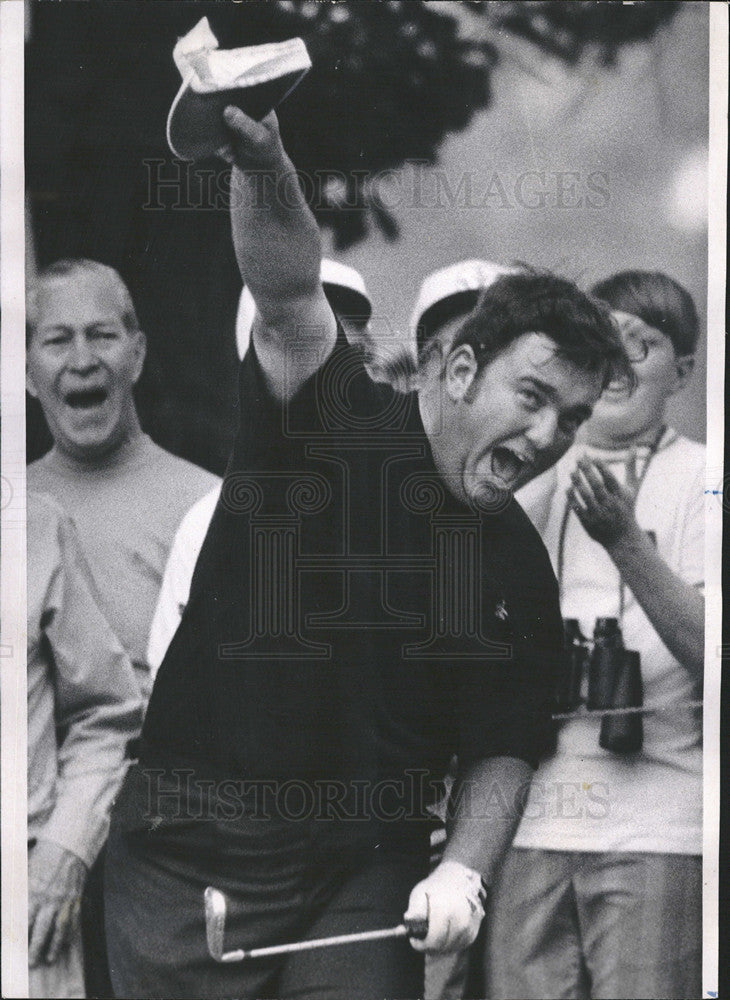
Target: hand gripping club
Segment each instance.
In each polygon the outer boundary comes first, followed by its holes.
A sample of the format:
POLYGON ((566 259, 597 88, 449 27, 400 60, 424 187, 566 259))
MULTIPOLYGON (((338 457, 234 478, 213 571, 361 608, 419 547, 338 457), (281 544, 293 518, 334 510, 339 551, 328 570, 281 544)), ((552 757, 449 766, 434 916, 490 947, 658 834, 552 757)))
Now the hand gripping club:
POLYGON ((225 923, 227 906, 225 896, 221 891, 209 886, 204 893, 207 944, 210 956, 219 963, 239 962, 249 959, 275 956, 319 948, 393 938, 408 937, 424 939, 428 932, 428 920, 406 920, 394 927, 340 935, 246 950, 242 949, 224 952, 225 923))

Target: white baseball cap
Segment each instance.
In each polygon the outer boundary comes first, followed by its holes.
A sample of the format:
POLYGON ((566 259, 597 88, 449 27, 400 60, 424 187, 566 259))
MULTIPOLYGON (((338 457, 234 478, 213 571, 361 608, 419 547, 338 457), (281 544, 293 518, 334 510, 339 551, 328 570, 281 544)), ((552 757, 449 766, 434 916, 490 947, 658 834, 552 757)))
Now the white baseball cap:
POLYGON ((173 51, 173 58, 182 78, 182 83, 170 109, 167 121, 167 141, 173 155, 181 159, 194 160, 214 155, 228 146, 231 136, 223 121, 223 109, 230 104, 236 105, 251 117, 260 120, 290 93, 311 67, 312 63, 301 38, 228 50, 221 50, 205 16, 191 31, 177 42, 173 51))
POLYGON ((471 259, 461 261, 433 272, 423 280, 418 293, 409 326, 414 342, 420 347, 437 328, 457 316, 466 314, 474 308, 482 291, 504 275, 520 273, 520 269, 480 259, 471 259))
MULTIPOLYGON (((372 313, 372 303, 364 281, 359 272, 353 268, 328 258, 322 258, 320 278, 329 302, 336 314, 352 318, 364 323, 368 321, 372 313)), ((236 322, 236 340, 239 359, 243 358, 249 345, 251 332, 256 311, 255 302, 247 287, 243 287, 240 297, 236 322)))

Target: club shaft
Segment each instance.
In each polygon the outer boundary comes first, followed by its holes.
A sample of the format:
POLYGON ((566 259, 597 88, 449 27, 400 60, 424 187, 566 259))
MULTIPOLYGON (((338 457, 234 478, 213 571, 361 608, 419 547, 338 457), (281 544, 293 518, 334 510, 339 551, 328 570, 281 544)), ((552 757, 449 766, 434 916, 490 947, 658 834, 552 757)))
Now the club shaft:
POLYGON ((250 959, 276 956, 320 948, 393 938, 406 937, 409 933, 408 928, 402 924, 395 927, 347 934, 246 950, 239 950, 226 953, 220 958, 222 962, 234 962, 250 959))

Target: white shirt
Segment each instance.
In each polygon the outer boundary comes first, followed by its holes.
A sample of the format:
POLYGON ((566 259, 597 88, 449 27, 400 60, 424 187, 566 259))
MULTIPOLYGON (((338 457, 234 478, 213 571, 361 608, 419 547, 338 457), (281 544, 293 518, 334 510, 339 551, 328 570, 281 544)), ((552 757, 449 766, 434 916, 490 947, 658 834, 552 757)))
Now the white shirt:
POLYGON ((220 494, 220 484, 206 494, 190 508, 183 518, 175 535, 165 568, 161 587, 149 634, 147 653, 147 660, 153 681, 176 631, 189 596, 191 582, 196 563, 220 494))
MULTIPOLYGON (((645 705, 667 706, 667 712, 643 714, 643 748, 640 754, 622 756, 599 748, 600 719, 571 720, 562 725, 556 753, 538 768, 523 819, 514 842, 517 847, 585 851, 642 851, 701 854, 702 816, 701 710, 686 707, 688 701, 701 697, 688 673, 667 649, 627 587, 622 628, 626 648, 640 651, 645 705)), ((705 448, 668 430, 665 434, 640 489, 636 509, 637 523, 655 536, 658 552, 671 569, 689 585, 704 585, 705 448)), ((573 513, 566 523, 561 605, 564 618, 578 618, 583 634, 591 638, 597 616, 619 617, 619 572, 603 547, 589 537, 573 513)), ((604 460, 619 481, 625 482, 628 453, 603 452, 575 445, 554 469, 526 488, 518 498, 540 529, 557 573, 558 551, 570 474, 583 451, 604 460)), ((647 456, 640 453, 637 471, 640 475, 647 456)))

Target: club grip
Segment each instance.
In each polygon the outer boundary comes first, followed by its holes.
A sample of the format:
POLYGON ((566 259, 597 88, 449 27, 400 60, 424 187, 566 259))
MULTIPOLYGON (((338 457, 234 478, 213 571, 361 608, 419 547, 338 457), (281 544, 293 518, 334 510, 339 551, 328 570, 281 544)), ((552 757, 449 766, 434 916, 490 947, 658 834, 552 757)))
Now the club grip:
POLYGON ((425 939, 428 933, 428 920, 424 918, 404 918, 403 922, 406 927, 408 932, 408 936, 420 940, 425 939))

